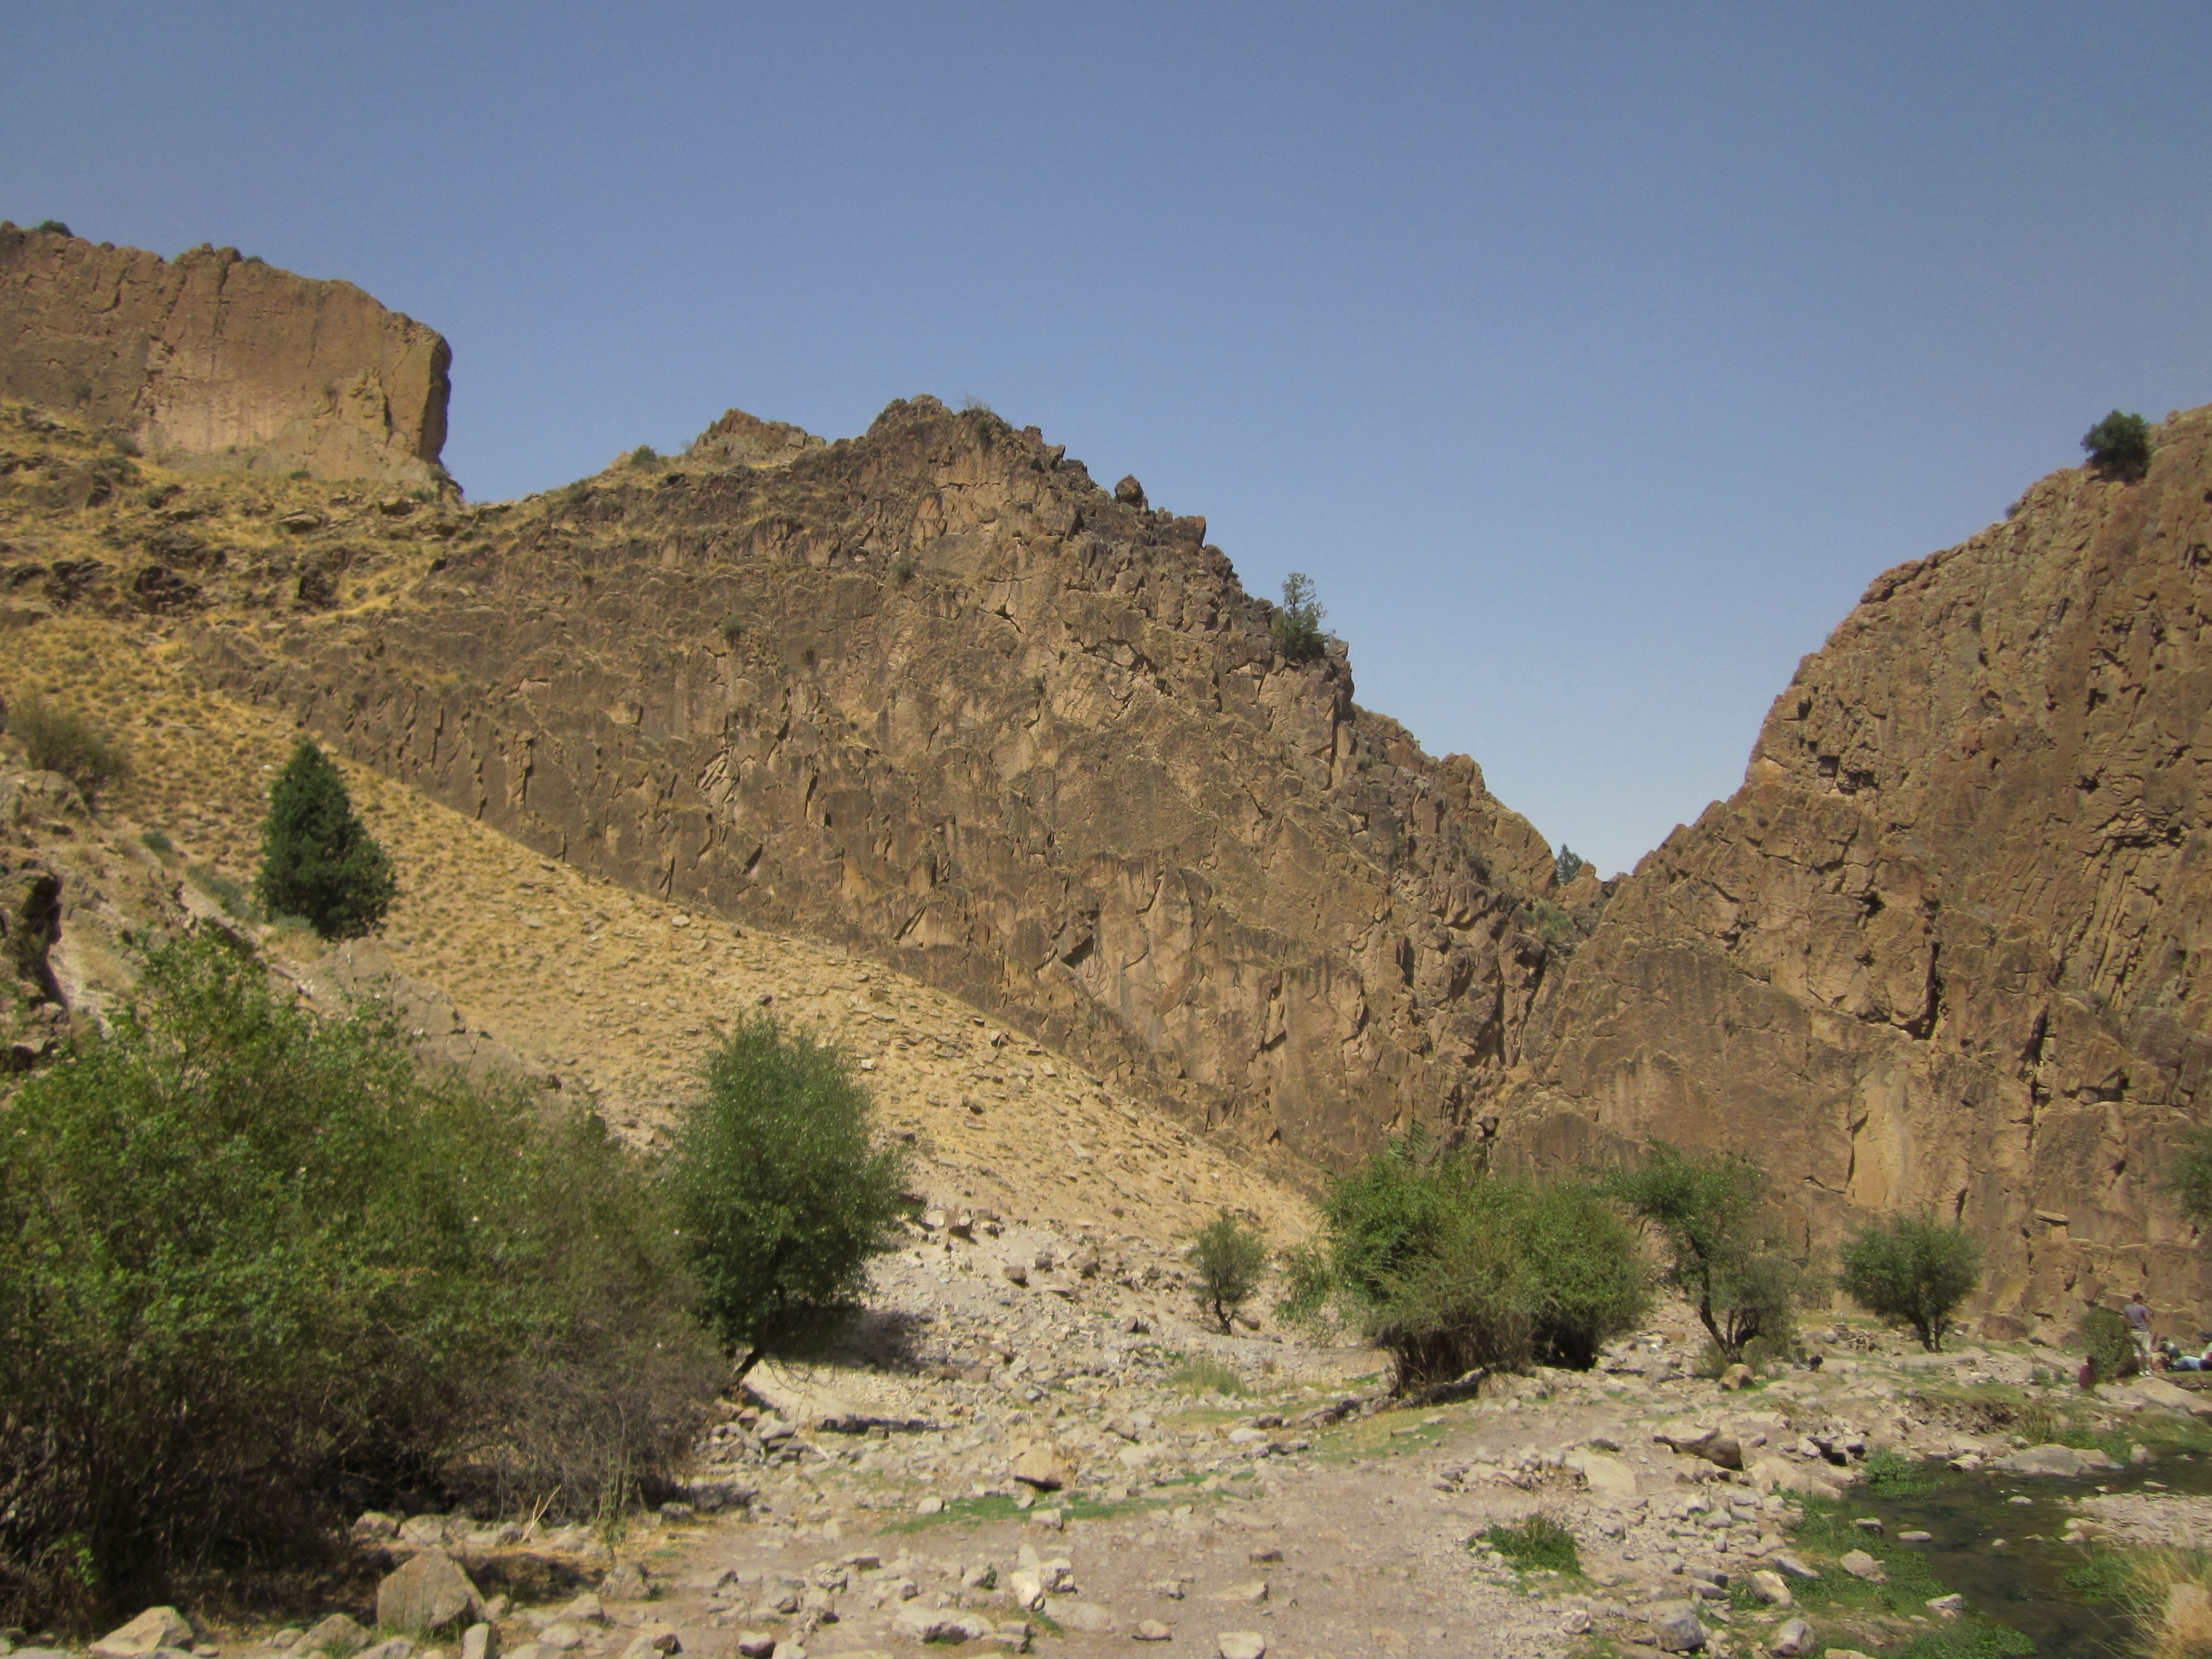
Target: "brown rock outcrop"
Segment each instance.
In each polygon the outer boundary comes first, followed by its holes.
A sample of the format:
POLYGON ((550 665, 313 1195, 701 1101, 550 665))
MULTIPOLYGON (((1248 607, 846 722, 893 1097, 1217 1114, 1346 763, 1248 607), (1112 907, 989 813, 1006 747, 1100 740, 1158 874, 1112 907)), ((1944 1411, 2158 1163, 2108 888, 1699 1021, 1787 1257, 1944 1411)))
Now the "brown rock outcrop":
MULTIPOLYGON (((390 612, 295 620, 282 635, 210 631, 204 648, 228 685, 287 705, 351 754, 585 870, 695 904, 850 944, 1137 1084, 1317 1159, 1363 1151, 1382 1127, 1418 1118, 1455 1126, 1513 1061, 1525 1009, 1553 957, 1531 903, 1553 879, 1545 841, 1488 794, 1472 761, 1425 757, 1400 726, 1355 708, 1344 659, 1290 664, 1201 523, 1115 499, 1035 433, 926 399, 891 406, 865 437, 822 447, 777 435, 765 465, 622 465, 516 512, 496 533, 470 539, 390 612)), ((760 453, 768 428, 727 416, 697 448, 703 459, 760 453)))
POLYGON ((446 434, 450 350, 438 333, 383 306, 349 283, 305 279, 225 249, 203 248, 168 262, 146 251, 98 246, 78 237, 0 225, 0 392, 125 434, 171 464, 202 463, 422 485, 448 483, 438 460, 446 434))
POLYGON ((2212 1058, 2212 410, 2198 410, 2161 428, 2149 477, 2132 484, 2069 468, 2036 484, 2007 520, 1963 544, 1886 573, 1772 707, 1741 789, 1646 858, 1534 1009, 1499 1134, 1510 1154, 1539 1161, 1577 1159, 1653 1136, 1751 1152, 1766 1165, 1804 1237, 1825 1244, 1866 1214, 1917 1205, 1966 1218, 1992 1250, 1986 1305, 2072 1324, 2085 1298, 2147 1286, 2166 1307, 2209 1308, 2204 1248, 2161 1185, 2176 1136, 2204 1121, 2212 1058))

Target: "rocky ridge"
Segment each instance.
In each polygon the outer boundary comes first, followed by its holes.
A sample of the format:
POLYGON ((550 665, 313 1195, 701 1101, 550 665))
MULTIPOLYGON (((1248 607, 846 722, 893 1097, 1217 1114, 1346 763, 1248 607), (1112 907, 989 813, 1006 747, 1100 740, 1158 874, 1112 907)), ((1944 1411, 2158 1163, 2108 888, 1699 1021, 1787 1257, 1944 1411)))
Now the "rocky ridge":
POLYGON ((2011 1334, 2069 1331, 2084 1303, 2141 1288, 2197 1325, 2212 1310, 2205 1248, 2162 1185, 2176 1138, 2204 1121, 2202 1087, 2212 1052, 2212 979, 2203 971, 2212 909, 2212 410, 2196 410, 2157 428, 2154 465, 2141 483, 2067 468, 2034 485, 2004 521, 1959 546, 1885 573, 1772 706, 1741 789, 1646 858, 1534 1009, 1499 1134, 1509 1158, 1575 1162, 1653 1136, 1752 1152, 1765 1163, 1801 1241, 1832 1243, 1856 1217, 1922 1206, 1964 1218, 1991 1251, 1984 1304, 2004 1312, 2011 1334))
POLYGON ((22 399, 114 433, 173 463, 449 488, 439 459, 446 434, 450 349, 435 331, 384 307, 349 283, 301 278, 228 248, 200 247, 167 262, 153 253, 0 222, 0 396, 22 399))

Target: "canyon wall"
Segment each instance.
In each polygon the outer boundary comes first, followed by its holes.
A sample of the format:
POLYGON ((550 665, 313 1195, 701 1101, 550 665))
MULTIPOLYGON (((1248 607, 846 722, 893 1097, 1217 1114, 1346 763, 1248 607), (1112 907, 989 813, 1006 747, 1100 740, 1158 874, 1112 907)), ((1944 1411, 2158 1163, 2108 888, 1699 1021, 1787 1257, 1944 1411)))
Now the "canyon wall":
POLYGON ((1579 1162, 1655 1136, 1748 1152, 1766 1164, 1802 1238, 1832 1244, 1857 1218, 1906 1206, 1965 1218, 1992 1247, 1986 1305, 2067 1328, 2087 1299, 2146 1287, 2164 1308, 2212 1311, 2204 1245, 2162 1184, 2176 1138, 2206 1121, 2203 1087, 2212 1043, 2212 834, 2205 823, 2212 744, 2212 410, 2198 410, 2157 428, 2155 461, 2140 483, 2069 468, 2034 485, 2006 520, 1961 545, 1886 572, 1772 706, 1740 790, 1645 859, 1533 1011, 1522 1065, 1501 1100, 1500 1143, 1512 1159, 1579 1162))
POLYGON ((422 486, 447 483, 439 459, 446 434, 450 349, 437 332, 383 307, 351 283, 302 278, 227 249, 201 248, 169 262, 145 251, 101 246, 65 234, 0 225, 0 393, 112 431, 173 465, 205 464, 422 486))

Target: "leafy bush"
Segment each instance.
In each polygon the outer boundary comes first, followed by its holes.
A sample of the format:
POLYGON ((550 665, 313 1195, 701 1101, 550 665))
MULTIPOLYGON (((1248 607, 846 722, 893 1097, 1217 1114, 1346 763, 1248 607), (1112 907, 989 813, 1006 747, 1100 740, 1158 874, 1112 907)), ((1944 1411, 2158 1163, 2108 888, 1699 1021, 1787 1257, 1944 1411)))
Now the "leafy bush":
POLYGON ((378 930, 398 890, 388 856, 354 812, 342 775, 313 741, 303 735, 273 788, 263 834, 264 858, 255 887, 256 896, 270 914, 300 915, 325 940, 358 938, 378 930))
POLYGON ((2212 1128, 2196 1130, 2185 1138, 2175 1158, 2169 1183, 2189 1217, 2206 1231, 2207 1242, 2212 1242, 2212 1128))
POLYGON ((1268 1255, 1264 1237, 1255 1231, 1247 1229, 1225 1208, 1196 1236, 1185 1255, 1198 1278, 1194 1288, 1199 1303, 1218 1321, 1224 1334, 1230 1334, 1236 1312, 1254 1294, 1268 1255))
POLYGON ((69 226, 64 222, 57 219, 48 218, 33 228, 34 233, 52 233, 66 236, 73 234, 69 226))
POLYGON ((106 787, 128 777, 131 769, 126 751, 80 714, 52 705, 34 692, 22 696, 8 713, 8 728, 22 747, 33 769, 57 772, 68 778, 91 804, 106 787))
POLYGON ((1884 1449, 1875 1451, 1865 1463, 1863 1474, 1864 1486, 1873 1497, 1887 1502, 1915 1496, 1923 1490, 1925 1483, 1920 1464, 1891 1449, 1884 1449))
POLYGON ((629 454, 626 464, 634 468, 641 468, 655 464, 659 458, 656 451, 649 445, 641 445, 629 454))
POLYGON ((1552 1516, 1539 1512, 1514 1525, 1493 1524, 1481 1534, 1482 1540, 1518 1568, 1577 1573, 1581 1570, 1574 1533, 1552 1516))
POLYGON ((772 1016, 762 1015, 745 1021, 708 1056, 705 1067, 706 1096, 679 1127, 663 1176, 700 1285, 704 1320, 731 1353, 743 1352, 740 1376, 769 1352, 800 1352, 831 1334, 855 1307, 870 1258, 896 1248, 905 1165, 900 1149, 871 1147, 872 1103, 842 1050, 782 1030, 772 1016))
POLYGON ((1634 1327, 1649 1306, 1650 1283, 1631 1231, 1595 1190, 1571 1182, 1534 1182, 1492 1176, 1464 1151, 1438 1152, 1418 1132, 1391 1143, 1362 1166, 1333 1181, 1322 1201, 1322 1243, 1292 1255, 1285 1316, 1313 1323, 1334 1308, 1395 1357, 1399 1393, 1455 1379, 1483 1367, 1516 1367, 1539 1360, 1586 1368, 1602 1343, 1634 1327))
POLYGON ((186 868, 187 878, 216 902, 226 913, 244 922, 258 926, 269 919, 247 888, 207 864, 192 864, 186 868))
POLYGON ((2092 465, 2112 477, 2125 480, 2138 480, 2146 474, 2153 452, 2148 423, 2142 416, 2113 410, 2081 439, 2081 448, 2089 454, 2092 465))
POLYGON ((1232 1398, 1244 1396, 1249 1392, 1235 1370, 1217 1361, 1201 1358, 1184 1361, 1166 1376, 1167 1386, 1197 1393, 1212 1393, 1232 1398))
POLYGON ((1983 1252, 1978 1241, 1960 1224, 1942 1224, 1931 1215, 1899 1214, 1877 1220, 1855 1233, 1839 1249, 1841 1289, 1866 1310, 1889 1323, 1911 1327, 1929 1352, 1939 1352, 1942 1334, 1954 1325, 1953 1314, 1979 1282, 1983 1252))
POLYGON ((173 842, 165 830, 156 827, 143 830, 139 838, 142 845, 157 855, 165 859, 175 851, 173 842))
POLYGON ((1327 612, 1319 603, 1311 580, 1302 573, 1293 572, 1285 580, 1282 590, 1282 604, 1271 617, 1271 633, 1278 650, 1289 662, 1305 662, 1322 656, 1327 644, 1320 625, 1327 612))
POLYGON ((0 1146, 0 1621, 30 1624, 134 1608, 204 1586, 246 1593, 270 1575, 325 1565, 346 1520, 368 1503, 407 1503, 484 1480, 574 1509, 603 1497, 579 1466, 592 1459, 630 1478, 663 1469, 688 1443, 720 1367, 687 1316, 684 1267, 650 1185, 594 1125, 538 1134, 525 1103, 418 1073, 395 1026, 364 1015, 319 1023, 271 988, 260 966, 218 932, 201 929, 149 951, 135 999, 116 1012, 112 1033, 21 1085, 0 1146), (581 1414, 544 1391, 557 1382, 592 1405, 581 1414), (577 1416, 594 1416, 602 1441, 585 1445, 577 1416))
POLYGON ((1668 1255, 1666 1282, 1692 1302, 1709 1336, 1729 1364, 1741 1363, 1747 1346, 1757 1338, 1782 1338, 1790 1331, 1805 1275, 1760 1228, 1759 1215, 1765 1180, 1758 1165, 1735 1154, 1686 1155, 1667 1142, 1654 1142, 1641 1159, 1609 1173, 1602 1188, 1657 1233, 1668 1255))
POLYGON ((1574 881, 1587 866, 1587 861, 1563 842, 1555 859, 1555 878, 1561 886, 1574 881))
POLYGON ((2093 1384, 2112 1382, 2134 1375, 2140 1367, 2140 1354, 2124 1316, 2112 1309, 2092 1305, 2084 1315, 2081 1333, 2087 1352, 2093 1384))
POLYGON ((896 582, 902 586, 910 583, 916 575, 918 568, 916 562, 910 556, 902 555, 894 560, 890 570, 896 582))

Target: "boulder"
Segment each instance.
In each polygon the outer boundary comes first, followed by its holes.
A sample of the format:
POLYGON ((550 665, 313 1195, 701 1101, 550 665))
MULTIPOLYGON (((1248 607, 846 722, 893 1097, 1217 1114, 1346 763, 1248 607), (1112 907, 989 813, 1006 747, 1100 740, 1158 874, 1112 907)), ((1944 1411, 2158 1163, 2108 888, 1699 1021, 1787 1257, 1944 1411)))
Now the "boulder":
POLYGON ((320 1652, 330 1656, 331 1659, 349 1659, 368 1644, 368 1634, 356 1622, 341 1613, 329 1615, 307 1630, 301 1637, 295 1647, 301 1653, 320 1652))
POLYGON ((1017 1455, 1010 1471, 1014 1479, 1038 1491, 1059 1491, 1074 1481, 1076 1472, 1073 1460, 1059 1448, 1045 1442, 1032 1444, 1017 1455))
POLYGON ((2021 1475, 2069 1478, 2080 1476, 2084 1468, 2080 1453, 2071 1447, 2051 1443, 2020 1449, 1999 1460, 1992 1466, 1998 1470, 2021 1475))
POLYGON ((626 1561, 617 1565, 606 1574, 600 1585, 599 1592, 602 1601, 635 1601, 647 1600, 654 1594, 648 1575, 641 1564, 626 1561))
POLYGON ((1693 1611, 1686 1609, 1663 1620, 1655 1620, 1651 1626, 1652 1641, 1660 1650, 1670 1653, 1692 1653, 1702 1650, 1710 1638, 1710 1633, 1693 1611))
POLYGON ((1793 1618, 1778 1626, 1766 1644, 1767 1651, 1777 1659, 1805 1659, 1814 1652, 1816 1642, 1812 1626, 1803 1618, 1793 1618))
POLYGON ((1844 1554, 1838 1564, 1848 1574, 1864 1582, 1879 1583, 1886 1582, 1886 1570, 1878 1559, 1865 1551, 1854 1549, 1844 1554))
POLYGON ((1758 1570, 1750 1574, 1749 1587, 1751 1594, 1763 1604, 1787 1609, 1794 1604, 1794 1597, 1786 1583, 1778 1572, 1769 1570, 1758 1570))
POLYGON ((467 1575, 441 1548, 424 1549, 381 1581, 377 1592, 377 1623, 381 1628, 435 1635, 482 1620, 484 1601, 467 1575))
POLYGON ((1146 1620, 1139 1622, 1132 1632, 1133 1639, 1146 1642, 1158 1642, 1171 1639, 1172 1632, 1170 1626, 1157 1620, 1146 1620))
POLYGON ((1581 1474, 1596 1502, 1616 1506, 1632 1504, 1638 1497, 1637 1477, 1633 1468, 1626 1460, 1595 1451, 1578 1450, 1567 1455, 1564 1466, 1581 1474))
POLYGON ((464 1632, 460 1647, 460 1659, 500 1659, 501 1646, 497 1625, 489 1622, 480 1622, 471 1626, 464 1632))
POLYGON ((157 1607, 147 1609, 130 1621, 93 1644, 88 1650, 96 1659, 143 1659, 161 1648, 189 1650, 196 1638, 191 1626, 173 1607, 157 1607))
POLYGON ((1217 1659, 1263 1659, 1268 1648, 1265 1636, 1258 1632, 1227 1632, 1216 1634, 1217 1659))

